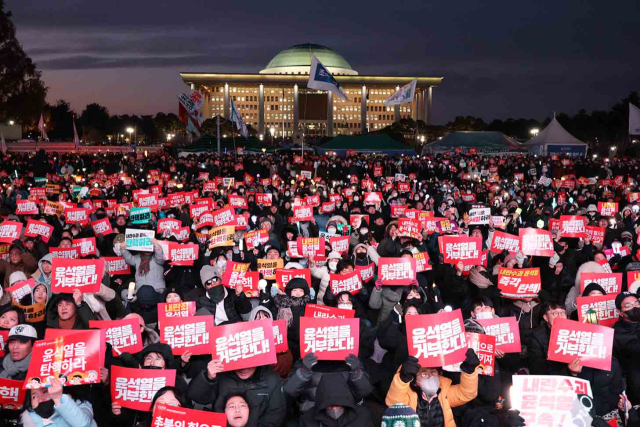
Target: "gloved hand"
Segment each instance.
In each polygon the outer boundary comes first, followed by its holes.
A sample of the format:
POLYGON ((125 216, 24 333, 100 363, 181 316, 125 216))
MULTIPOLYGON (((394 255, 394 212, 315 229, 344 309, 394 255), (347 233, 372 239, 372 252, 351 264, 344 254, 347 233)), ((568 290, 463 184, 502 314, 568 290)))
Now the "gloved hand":
POLYGON ((273 285, 271 287, 270 293, 272 298, 275 298, 276 294, 277 296, 279 292, 279 288, 277 286, 273 285))
POLYGON ((526 258, 524 254, 520 251, 516 254, 516 260, 517 264, 521 266, 523 265, 526 258))
POLYGON ((601 417, 595 417, 592 422, 591 426, 594 427, 608 427, 610 426, 608 422, 607 422, 601 417))
POLYGON ((525 421, 519 414, 521 413, 517 410, 510 410, 507 415, 506 422, 508 427, 520 427, 525 426, 525 421))
POLYGON ((467 349, 465 361, 461 364, 460 369, 464 372, 471 375, 480 364, 480 362, 474 350, 470 348, 467 349))
POLYGON ((349 354, 345 359, 346 364, 350 367, 350 371, 356 371, 360 369, 362 365, 358 357, 353 354, 349 354))
POLYGON ((312 286, 309 290, 310 292, 310 297, 312 301, 315 300, 315 290, 312 286))
POLYGON ((421 368, 417 358, 414 357, 410 355, 402 365, 400 372, 400 378, 404 383, 408 383, 412 381, 418 373, 421 368))
POLYGON ((318 358, 312 353, 308 353, 302 360, 303 367, 309 371, 311 371, 313 366, 318 363, 318 358))

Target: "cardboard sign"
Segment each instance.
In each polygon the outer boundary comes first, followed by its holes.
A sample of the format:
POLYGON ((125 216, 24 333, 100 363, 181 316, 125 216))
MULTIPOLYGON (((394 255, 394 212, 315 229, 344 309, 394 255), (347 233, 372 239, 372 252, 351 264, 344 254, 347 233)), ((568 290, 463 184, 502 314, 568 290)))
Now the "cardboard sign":
POLYGON ((489 224, 491 215, 491 208, 476 208, 469 211, 468 225, 478 225, 489 224))
POLYGON ((408 351, 409 355, 416 357, 422 367, 439 367, 463 362, 466 357, 467 346, 461 310, 457 309, 451 312, 442 312, 438 314, 432 314, 409 316, 405 316, 408 351))
POLYGON ((444 257, 444 263, 449 264, 456 264, 461 261, 465 265, 481 265, 482 261, 482 237, 468 237, 460 235, 458 236, 439 236, 438 239, 440 250, 444 257))
POLYGON ((609 371, 611 367, 612 348, 614 332, 612 328, 560 318, 556 318, 552 327, 547 358, 554 361, 569 363, 579 357, 583 366, 609 371))
POLYGON ((32 237, 41 236, 43 242, 48 243, 49 240, 53 232, 54 227, 44 222, 30 219, 27 224, 24 236, 32 237))
POLYGON ((522 351, 521 347, 519 326, 516 318, 512 316, 512 317, 495 318, 487 319, 476 319, 483 327, 487 335, 495 336, 496 340, 496 348, 505 353, 519 353, 522 351))
POLYGON ((413 258, 416 260, 416 273, 433 270, 432 269, 432 267, 430 263, 428 252, 424 252, 415 254, 413 258))
POLYGON ((194 426, 203 427, 227 427, 227 417, 225 413, 218 413, 207 411, 190 409, 157 403, 154 407, 153 415, 150 426, 161 427, 167 426, 176 427, 194 426))
POLYGON ((411 259, 399 258, 387 258, 381 257, 378 261, 378 277, 381 281, 383 285, 410 285, 415 283, 416 277, 416 260, 412 258, 411 259))
POLYGON ((331 319, 340 318, 338 319, 355 318, 355 310, 341 309, 339 308, 313 304, 306 304, 305 309, 304 317, 320 318, 327 319, 331 319))
POLYGON ((520 249, 520 237, 511 234, 498 231, 494 231, 490 249, 494 253, 501 253, 504 249, 512 253, 517 253, 520 249))
POLYGON ((181 317, 185 317, 194 316, 196 311, 196 305, 195 301, 185 301, 187 302, 173 303, 158 303, 158 318, 160 322, 166 318, 181 317))
POLYGON ((553 242, 552 236, 550 232, 545 230, 533 228, 519 228, 520 245, 520 249, 524 255, 552 257, 554 255, 553 242))
POLYGON ((161 342, 169 345, 172 349, 172 355, 181 355, 187 351, 195 355, 206 354, 211 354, 211 342, 210 337, 214 327, 214 315, 206 315, 204 316, 181 317, 177 316, 163 318, 159 325, 161 342))
POLYGON ((560 232, 562 237, 571 237, 582 238, 586 236, 586 232, 587 218, 582 216, 570 215, 561 215, 560 220, 560 232))
POLYGON ((111 224, 108 218, 104 218, 99 220, 91 222, 91 226, 95 234, 105 236, 114 233, 113 228, 112 230, 111 224))
POLYGON ((330 287, 333 293, 337 295, 341 292, 348 292, 353 295, 359 293, 362 288, 362 284, 360 275, 358 271, 353 271, 352 273, 344 274, 334 274, 330 273, 330 277, 329 281, 330 287))
POLYGON ((245 242, 247 246, 247 249, 251 250, 265 243, 269 240, 269 234, 267 230, 260 229, 253 231, 247 232, 244 237, 245 237, 245 242))
POLYGON ((65 222, 69 224, 80 224, 89 222, 89 209, 83 208, 71 208, 64 210, 65 222))
POLYGON ((34 201, 30 200, 16 200, 16 209, 15 211, 16 215, 38 215, 39 213, 38 206, 34 201))
MULTIPOLYGON (((606 294, 617 294, 621 292, 622 284, 622 273, 580 273, 580 293, 584 292, 584 288, 590 283, 597 283, 605 290, 606 294)), ((632 282, 628 282, 629 286, 632 282)))
POLYGON ((311 221, 313 218, 313 207, 304 205, 300 206, 294 206, 293 211, 293 216, 291 219, 293 223, 300 221, 311 221))
POLYGON ((276 284, 279 289, 284 290, 289 281, 294 278, 301 278, 305 280, 307 284, 311 287, 311 273, 310 269, 286 269, 282 268, 276 270, 276 284))
POLYGON ((598 296, 577 297, 577 309, 579 321, 583 323, 591 322, 592 319, 589 318, 588 311, 591 310, 595 313, 598 324, 603 326, 612 327, 617 322, 619 315, 615 305, 615 299, 617 295, 613 294, 598 296))
POLYGON ((267 280, 275 280, 276 276, 276 270, 283 268, 284 262, 282 258, 276 259, 257 259, 258 272, 263 275, 263 278, 267 280))
POLYGON ((341 254, 341 255, 349 253, 350 236, 337 236, 330 238, 330 243, 332 250, 341 254))
POLYGON ((519 410, 527 426, 586 426, 591 425, 591 417, 587 416, 589 407, 585 409, 581 402, 581 395, 593 397, 589 381, 570 376, 534 375, 514 375, 511 391, 511 407, 519 410))
POLYGON ((61 373, 66 376, 65 386, 91 384, 100 382, 100 370, 104 349, 101 343, 101 332, 96 330, 89 330, 85 331, 75 331, 53 338, 48 338, 34 343, 29 367, 25 383, 26 389, 34 389, 51 386, 51 378, 58 378, 61 373))
POLYGON ((298 237, 296 240, 298 253, 303 257, 325 256, 325 242, 324 238, 306 237, 298 237))
POLYGON ((494 376, 495 370, 495 351, 496 347, 495 344, 496 338, 489 335, 466 332, 465 335, 468 347, 474 350, 480 362, 480 364, 484 366, 484 369, 480 371, 480 375, 490 376, 494 376))
POLYGON ((169 242, 169 248, 168 258, 171 262, 171 266, 193 266, 199 255, 199 248, 198 244, 193 243, 185 244, 181 244, 174 242, 169 242))
POLYGON ((143 343, 141 333, 140 322, 134 318, 127 319, 103 321, 89 320, 89 327, 104 330, 106 337, 106 341, 111 344, 113 356, 117 356, 125 352, 133 354, 137 353, 143 349, 143 343))
POLYGON ((0 407, 4 410, 22 410, 26 396, 26 390, 24 387, 24 381, 12 380, 0 378, 0 407))
POLYGON ((352 318, 322 318, 300 317, 300 348, 301 358, 307 354, 312 353, 320 360, 343 360, 351 354, 358 356, 360 319, 352 318))
POLYGON ((501 267, 499 270, 498 283, 498 287, 501 291, 503 298, 517 299, 526 298, 536 298, 541 288, 541 283, 540 268, 513 269, 501 267))
POLYGON ((419 238, 421 225, 419 220, 415 219, 407 218, 400 218, 398 221, 398 228, 397 226, 398 235, 401 237, 419 238))
POLYGON ((221 361, 224 367, 224 371, 229 371, 251 367, 275 364, 277 359, 274 342, 272 321, 267 319, 244 322, 215 327, 212 332, 211 340, 214 344, 212 358, 221 361))
POLYGON ((612 202, 598 202, 598 211, 600 215, 605 217, 614 216, 617 212, 618 214, 618 203, 612 202))
POLYGON ((232 207, 226 207, 215 211, 212 213, 213 219, 213 226, 234 225, 236 221, 234 212, 232 207))
POLYGON ((223 274, 222 283, 226 286, 234 290, 238 284, 242 284, 243 290, 248 297, 255 297, 259 296, 258 283, 260 279, 258 271, 249 271, 249 263, 241 263, 229 261, 223 274))
POLYGON ((0 242, 5 243, 11 243, 20 237, 23 225, 22 223, 14 221, 5 220, 0 226, 0 242))
POLYGON ((101 257, 105 262, 105 267, 107 270, 108 274, 113 275, 126 275, 131 274, 130 266, 125 262, 123 257, 101 257))
POLYGON ((111 370, 111 391, 112 401, 118 403, 121 407, 141 411, 149 411, 151 408, 151 403, 158 390, 166 386, 175 386, 176 371, 171 369, 137 369, 121 367, 116 365, 112 365, 111 370))
POLYGON ((72 244, 73 247, 78 247, 79 251, 81 257, 84 257, 88 255, 97 255, 96 238, 92 236, 91 238, 73 239, 72 244))
POLYGON ((604 241, 606 229, 602 227, 591 226, 587 225, 585 228, 585 233, 587 238, 591 240, 594 243, 599 243, 603 245, 604 241))
POLYGON ((286 319, 279 320, 272 320, 274 342, 276 353, 283 353, 288 351, 287 326, 286 319))
POLYGON ((104 271, 104 260, 100 259, 91 259, 87 260, 54 258, 52 260, 51 285, 51 293, 73 293, 75 289, 79 289, 82 293, 88 293, 99 292, 104 271))
POLYGON ((151 241, 155 236, 155 231, 151 230, 147 230, 135 229, 126 228, 125 233, 126 250, 130 251, 153 252, 154 248, 151 241))

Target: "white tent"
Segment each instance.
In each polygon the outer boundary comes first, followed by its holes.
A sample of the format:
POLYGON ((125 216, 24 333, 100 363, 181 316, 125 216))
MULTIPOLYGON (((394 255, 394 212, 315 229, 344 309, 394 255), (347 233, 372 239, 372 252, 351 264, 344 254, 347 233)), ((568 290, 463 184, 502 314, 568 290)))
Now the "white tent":
POLYGON ((582 157, 586 155, 588 145, 576 138, 563 128, 556 118, 554 117, 547 127, 537 135, 526 142, 530 154, 543 155, 566 155, 574 157, 582 157))

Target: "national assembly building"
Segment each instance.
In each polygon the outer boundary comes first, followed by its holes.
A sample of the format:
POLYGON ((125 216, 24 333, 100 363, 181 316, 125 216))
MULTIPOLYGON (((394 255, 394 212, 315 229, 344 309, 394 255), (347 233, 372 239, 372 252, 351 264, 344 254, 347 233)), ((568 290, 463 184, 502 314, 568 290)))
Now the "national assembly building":
POLYGON ((230 118, 230 98, 248 126, 250 125, 266 138, 270 132, 277 137, 293 137, 296 141, 304 134, 332 136, 341 134, 354 135, 383 128, 403 118, 410 118, 430 123, 433 89, 441 83, 442 77, 406 76, 381 76, 360 74, 338 53, 324 46, 313 44, 298 44, 281 51, 258 73, 210 73, 182 72, 181 77, 186 84, 204 94, 203 112, 205 119, 219 115, 230 118), (331 72, 348 97, 347 101, 328 92, 307 88, 311 62, 313 55, 331 72), (398 89, 417 78, 416 92, 413 102, 395 106, 385 106, 383 102, 398 89))

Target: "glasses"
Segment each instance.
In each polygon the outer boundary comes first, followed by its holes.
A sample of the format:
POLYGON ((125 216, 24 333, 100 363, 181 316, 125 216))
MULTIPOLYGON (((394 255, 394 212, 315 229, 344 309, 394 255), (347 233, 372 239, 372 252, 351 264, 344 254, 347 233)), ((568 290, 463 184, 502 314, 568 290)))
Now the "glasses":
POLYGON ((623 309, 628 310, 632 309, 633 308, 640 307, 640 300, 636 300, 636 302, 634 303, 628 303, 622 306, 623 309))
POLYGON ((227 405, 225 409, 226 410, 236 411, 237 410, 244 410, 248 408, 248 405, 245 403, 238 403, 240 404, 235 404, 227 405))
POLYGON ((558 310, 560 311, 549 311, 548 314, 552 317, 562 317, 566 318, 567 316, 566 311, 562 310, 558 310))
POLYGON ((436 370, 432 370, 430 371, 423 371, 418 373, 418 377, 425 378, 433 377, 438 375, 438 371, 436 370))
POLYGON ((219 282, 220 279, 217 277, 213 277, 215 278, 210 279, 205 282, 205 286, 210 286, 218 282, 219 282))

